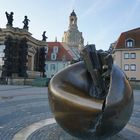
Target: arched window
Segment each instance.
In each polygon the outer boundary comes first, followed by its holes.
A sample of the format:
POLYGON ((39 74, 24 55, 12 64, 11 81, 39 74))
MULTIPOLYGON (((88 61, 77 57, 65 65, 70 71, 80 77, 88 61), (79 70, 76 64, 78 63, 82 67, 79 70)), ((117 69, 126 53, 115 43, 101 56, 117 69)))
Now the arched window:
POLYGON ((130 38, 126 40, 126 47, 130 48, 133 47, 134 47, 134 40, 130 38))

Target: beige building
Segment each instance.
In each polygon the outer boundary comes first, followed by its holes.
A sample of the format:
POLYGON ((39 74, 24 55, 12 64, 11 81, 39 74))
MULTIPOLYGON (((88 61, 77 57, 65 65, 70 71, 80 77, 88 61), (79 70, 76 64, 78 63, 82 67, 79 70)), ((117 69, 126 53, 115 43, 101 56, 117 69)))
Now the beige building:
POLYGON ((140 80, 140 28, 137 28, 135 29, 121 33, 121 34, 117 42, 116 43, 114 50, 114 63, 115 63, 120 66, 121 69, 124 70, 124 71, 130 80, 140 80))
POLYGON ((75 10, 73 10, 69 17, 69 26, 67 31, 65 31, 62 39, 63 45, 69 53, 73 56, 74 60, 76 60, 80 58, 80 54, 79 56, 81 48, 84 46, 84 40, 82 34, 83 33, 78 30, 77 19, 76 13, 73 11, 75 10))
POLYGON ((28 30, 12 27, 7 26, 7 28, 0 28, 0 69, 1 67, 2 66, 4 62, 3 61, 4 54, 3 49, 4 51, 5 47, 4 43, 7 36, 11 36, 14 40, 15 39, 19 40, 25 38, 27 39, 28 48, 28 52, 27 61, 28 59, 27 66, 27 72, 29 76, 33 77, 40 76, 40 72, 37 72, 36 69, 36 63, 35 56, 38 48, 45 47, 47 46, 47 42, 35 39, 29 31, 28 33, 28 30))

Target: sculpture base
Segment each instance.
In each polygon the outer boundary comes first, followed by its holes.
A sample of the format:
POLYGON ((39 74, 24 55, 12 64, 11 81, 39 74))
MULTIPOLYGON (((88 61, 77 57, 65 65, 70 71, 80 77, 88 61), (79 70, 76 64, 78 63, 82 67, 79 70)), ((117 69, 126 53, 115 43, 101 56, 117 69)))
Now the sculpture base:
MULTIPOLYGON (((39 139, 48 140, 81 140, 81 139, 74 137, 65 132, 58 124, 50 124, 52 125, 48 125, 44 127, 43 127, 40 129, 31 134, 28 138, 28 140, 35 140, 39 139)), ((111 137, 112 138, 102 139, 105 140, 127 140, 118 135, 115 136, 111 137)))

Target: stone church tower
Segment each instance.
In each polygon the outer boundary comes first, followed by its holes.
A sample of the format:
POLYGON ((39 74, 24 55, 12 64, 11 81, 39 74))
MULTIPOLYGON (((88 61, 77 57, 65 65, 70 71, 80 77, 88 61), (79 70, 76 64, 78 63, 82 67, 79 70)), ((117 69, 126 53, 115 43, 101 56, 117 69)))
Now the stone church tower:
POLYGON ((70 15, 69 20, 69 27, 68 31, 66 31, 65 30, 64 35, 62 39, 62 42, 66 43, 68 46, 69 47, 75 48, 79 50, 80 48, 84 46, 84 40, 82 34, 82 32, 79 32, 77 24, 77 17, 75 11, 74 13, 74 9, 70 15))

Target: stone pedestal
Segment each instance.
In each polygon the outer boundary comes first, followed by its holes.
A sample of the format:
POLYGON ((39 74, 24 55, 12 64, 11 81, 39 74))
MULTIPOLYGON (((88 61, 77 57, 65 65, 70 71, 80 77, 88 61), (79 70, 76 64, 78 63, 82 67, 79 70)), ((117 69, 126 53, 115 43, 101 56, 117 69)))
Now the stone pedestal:
MULTIPOLYGON (((78 138, 77 138, 70 135, 66 132, 57 124, 52 124, 45 126, 39 129, 30 135, 27 140, 36 140, 40 139, 45 140, 83 140, 78 138)), ((111 137, 112 138, 102 139, 105 140, 126 140, 118 135, 115 136, 111 137)), ((100 140, 98 139, 83 139, 86 140, 100 140)))

